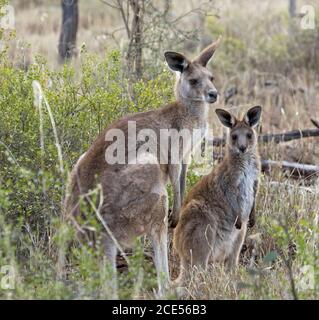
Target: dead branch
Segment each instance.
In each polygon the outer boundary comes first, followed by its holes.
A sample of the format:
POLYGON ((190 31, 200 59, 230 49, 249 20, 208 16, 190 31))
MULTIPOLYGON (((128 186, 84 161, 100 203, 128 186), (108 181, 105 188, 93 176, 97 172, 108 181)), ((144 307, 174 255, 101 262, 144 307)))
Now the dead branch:
MULTIPOLYGON (((280 170, 289 173, 289 176, 293 178, 314 178, 319 177, 319 166, 285 161, 275 161, 267 159, 261 159, 262 168, 262 172, 269 174, 275 170, 280 170)), ((213 152, 213 159, 219 162, 223 160, 224 154, 213 152)))
POLYGON ((295 130, 283 133, 277 134, 267 134, 259 136, 259 141, 264 143, 273 142, 275 143, 286 142, 293 140, 311 137, 314 137, 319 136, 319 129, 306 129, 302 130, 295 130))
POLYGON ((318 121, 314 119, 310 119, 313 124, 318 128, 319 128, 319 121, 318 121))
POLYGON ((230 99, 237 94, 238 94, 238 90, 236 86, 233 86, 229 88, 225 91, 224 95, 224 99, 226 105, 230 99))
POLYGON ((115 9, 119 10, 120 8, 116 5, 105 0, 100 0, 101 2, 110 7, 114 9, 115 9))
POLYGON ((308 178, 312 177, 313 178, 319 176, 319 166, 304 164, 293 162, 284 161, 262 160, 262 171, 266 173, 270 173, 271 171, 275 169, 279 169, 285 172, 289 172, 290 176, 296 178, 308 178))
MULTIPOLYGON (((319 123, 317 123, 318 127, 318 129, 314 129, 294 130, 283 133, 273 134, 268 134, 260 135, 258 138, 259 142, 264 143, 268 143, 273 142, 277 144, 282 142, 286 142, 299 139, 319 136, 319 123)), ((225 138, 217 137, 213 137, 215 138, 209 139, 208 144, 210 146, 224 146, 226 142, 225 138)), ((311 121, 312 121, 315 125, 316 121, 312 119, 311 121)))

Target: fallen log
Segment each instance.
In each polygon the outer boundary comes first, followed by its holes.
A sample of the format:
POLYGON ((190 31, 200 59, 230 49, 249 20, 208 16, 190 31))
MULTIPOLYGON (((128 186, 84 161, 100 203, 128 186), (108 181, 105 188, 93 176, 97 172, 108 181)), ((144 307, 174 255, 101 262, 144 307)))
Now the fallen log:
MULTIPOLYGON (((277 161, 266 159, 262 159, 261 162, 262 167, 261 168, 264 173, 268 174, 277 169, 290 174, 288 175, 293 178, 314 178, 319 177, 319 166, 299 163, 286 161, 277 161)), ((223 159, 224 155, 223 154, 214 152, 213 155, 213 160, 217 160, 219 163, 223 159)))
POLYGON ((311 137, 314 137, 319 136, 319 129, 306 129, 302 130, 295 130, 283 133, 275 134, 268 134, 260 135, 258 139, 260 143, 261 142, 266 143, 272 142, 276 143, 285 142, 293 140, 311 137))
MULTIPOLYGON (((268 143, 273 142, 277 144, 282 142, 286 142, 299 139, 319 136, 319 123, 317 123, 318 125, 318 129, 314 129, 294 130, 283 133, 273 134, 265 134, 261 135, 258 137, 258 141, 262 143, 268 143)), ((211 146, 223 146, 227 143, 226 142, 225 138, 218 137, 214 137, 208 140, 208 145, 211 146)), ((311 121, 315 124, 316 121, 312 119, 311 121)))
POLYGON ((275 169, 279 169, 285 172, 289 172, 290 177, 297 178, 314 178, 319 176, 319 166, 314 165, 304 164, 293 162, 283 161, 263 160, 261 161, 262 167, 262 171, 266 173, 270 173, 271 171, 275 169))

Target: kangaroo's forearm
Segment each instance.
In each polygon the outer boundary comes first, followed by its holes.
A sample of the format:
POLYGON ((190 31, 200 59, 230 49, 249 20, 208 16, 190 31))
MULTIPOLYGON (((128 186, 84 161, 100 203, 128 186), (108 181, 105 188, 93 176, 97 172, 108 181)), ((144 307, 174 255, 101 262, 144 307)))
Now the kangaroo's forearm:
POLYGON ((251 211, 249 217, 249 222, 248 224, 251 229, 255 224, 255 207, 256 197, 258 192, 259 184, 258 180, 257 179, 254 183, 253 189, 254 193, 254 199, 251 211))
POLYGON ((173 208, 172 213, 170 218, 171 222, 171 226, 174 227, 177 225, 179 217, 179 213, 181 205, 181 189, 180 180, 181 172, 182 168, 180 163, 176 165, 170 165, 169 168, 169 175, 172 186, 173 192, 173 208))
POLYGON ((186 186, 186 182, 187 172, 188 165, 183 163, 182 165, 180 177, 180 193, 181 203, 182 203, 184 198, 186 186))

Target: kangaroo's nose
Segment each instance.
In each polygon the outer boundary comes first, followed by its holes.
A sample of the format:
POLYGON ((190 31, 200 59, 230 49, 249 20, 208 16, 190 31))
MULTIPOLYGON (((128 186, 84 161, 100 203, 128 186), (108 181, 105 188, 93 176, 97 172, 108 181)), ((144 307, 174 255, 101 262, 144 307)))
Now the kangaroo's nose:
POLYGON ((217 100, 218 92, 214 90, 210 90, 208 93, 208 95, 211 100, 215 100, 215 101, 217 100))
POLYGON ((239 147, 239 149, 243 154, 246 150, 246 146, 242 145, 239 147))

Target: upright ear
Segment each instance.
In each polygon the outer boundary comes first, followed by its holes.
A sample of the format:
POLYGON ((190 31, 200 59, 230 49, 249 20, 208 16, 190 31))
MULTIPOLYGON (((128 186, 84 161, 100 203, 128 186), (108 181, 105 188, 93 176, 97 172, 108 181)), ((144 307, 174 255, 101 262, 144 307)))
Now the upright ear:
POLYGON ((168 51, 169 52, 165 52, 165 58, 169 67, 174 71, 178 71, 182 73, 183 71, 187 69, 190 63, 186 57, 182 54, 180 53, 168 51))
POLYGON ((244 120, 249 126, 254 127, 259 123, 261 117, 262 109, 260 106, 256 106, 250 109, 249 109, 245 116, 244 120))
POLYGON ((218 47, 221 41, 221 36, 219 36, 218 40, 214 42, 200 53, 194 60, 193 62, 198 63, 205 67, 207 67, 206 66, 212 57, 215 51, 218 47))
POLYGON ((227 111, 222 109, 216 109, 215 111, 219 119, 223 125, 229 128, 233 128, 236 123, 236 118, 231 114, 227 111))

